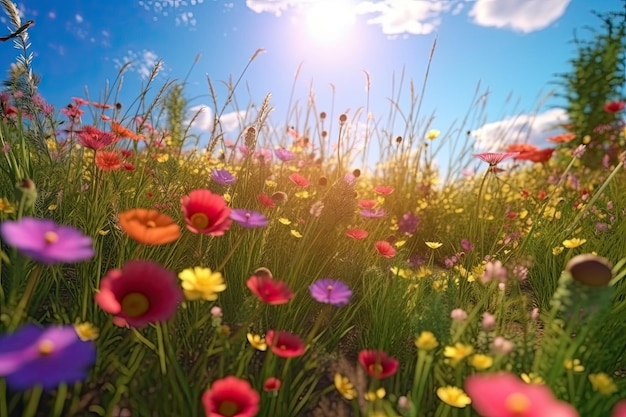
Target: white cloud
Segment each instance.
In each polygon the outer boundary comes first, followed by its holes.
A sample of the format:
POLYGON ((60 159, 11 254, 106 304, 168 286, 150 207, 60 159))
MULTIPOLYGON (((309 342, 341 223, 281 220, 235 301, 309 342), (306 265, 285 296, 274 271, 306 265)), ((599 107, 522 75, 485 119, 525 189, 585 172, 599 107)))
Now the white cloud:
POLYGON ((452 1, 404 0, 386 0, 382 1, 363 1, 358 4, 356 10, 357 14, 369 15, 374 14, 375 16, 369 19, 366 23, 380 25, 384 34, 395 35, 406 33, 413 34, 428 34, 434 31, 441 23, 441 14, 450 11, 457 2, 452 1))
POLYGON ((49 19, 53 19, 52 20, 56 18, 56 12, 54 11, 49 11, 47 15, 49 19))
POLYGON ((205 0, 139 0, 137 4, 147 12, 153 13, 153 21, 157 21, 161 18, 169 18, 173 17, 176 26, 196 27, 197 20, 190 9, 203 3, 205 0))
POLYGON ((303 4, 309 1, 295 0, 246 0, 246 6, 252 10, 257 13, 271 13, 280 16, 282 12, 294 6, 303 4))
POLYGON ((570 1, 571 0, 477 0, 469 14, 477 25, 512 29, 523 33, 527 33, 543 29, 562 16, 570 1))
POLYGON ((77 13, 76 15, 75 13, 75 21, 80 24, 81 23, 85 20, 84 19, 82 15, 77 13))
POLYGON ((158 59, 158 55, 152 51, 145 49, 139 52, 129 50, 125 56, 120 59, 116 58, 113 61, 116 69, 121 69, 126 66, 125 71, 132 71, 137 73, 142 80, 147 80, 154 69, 158 73, 162 72, 163 68, 163 62, 158 59))
POLYGON ((213 119, 214 117, 212 108, 211 108, 203 104, 193 106, 188 110, 187 117, 185 124, 191 123, 191 128, 196 129, 203 131, 211 131, 213 126, 213 119))
POLYGON ((568 122, 567 114, 565 110, 560 108, 556 108, 537 114, 522 114, 504 119, 499 121, 488 123, 472 131, 472 135, 475 140, 475 149, 482 151, 500 151, 509 144, 514 143, 530 143, 538 145, 543 145, 546 138, 556 133, 559 129, 558 125, 568 122))
POLYGON ((223 114, 220 118, 220 122, 221 128, 224 132, 233 132, 238 130, 238 129, 242 130, 247 117, 247 111, 242 110, 232 112, 223 114))

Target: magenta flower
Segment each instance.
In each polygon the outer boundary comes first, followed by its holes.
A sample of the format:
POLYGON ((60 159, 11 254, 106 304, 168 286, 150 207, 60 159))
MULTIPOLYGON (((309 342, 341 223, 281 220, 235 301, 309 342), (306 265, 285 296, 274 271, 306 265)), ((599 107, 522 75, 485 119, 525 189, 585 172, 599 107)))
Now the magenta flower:
POLYGON ((262 213, 251 211, 244 209, 233 209, 230 214, 230 219, 237 223, 241 226, 247 228, 252 228, 263 227, 267 225, 269 221, 262 213))
POLYGON ((364 217, 369 218, 380 218, 386 215, 386 211, 383 209, 366 209, 368 208, 360 210, 360 214, 364 217))
POLYGON ((5 378, 9 387, 14 390, 26 390, 36 385, 42 385, 44 389, 53 389, 61 383, 73 383, 84 380, 87 376, 89 367, 96 361, 96 350, 93 343, 80 341, 73 326, 51 326, 43 329, 32 324, 26 324, 13 333, 0 337, 0 377, 5 378))
POLYGON ((350 289, 345 283, 328 278, 324 279, 321 279, 308 286, 312 297, 319 302, 333 305, 339 307, 348 304, 352 293, 350 289))
POLYGON ((231 185, 237 182, 236 178, 226 169, 219 169, 213 168, 211 172, 211 179, 215 182, 222 185, 231 185))
POLYGON ((86 125, 88 126, 84 126, 78 136, 78 140, 84 147, 89 148, 93 150, 97 150, 105 147, 111 144, 116 141, 117 137, 113 133, 107 132, 102 131, 93 126, 86 125))
POLYGON ((82 261, 93 257, 94 251, 91 238, 84 235, 78 230, 70 226, 57 225, 53 220, 25 217, 18 221, 4 221, 0 227, 0 235, 7 244, 17 249, 34 260, 45 264, 66 263, 82 261))
POLYGON ((479 153, 474 155, 483 161, 488 163, 490 166, 494 166, 507 159, 515 157, 519 155, 519 152, 485 152, 479 153))
POLYGON ((283 148, 279 148, 281 149, 276 149, 274 152, 277 158, 283 162, 287 162, 292 160, 296 157, 295 156, 292 152, 287 150, 283 148))

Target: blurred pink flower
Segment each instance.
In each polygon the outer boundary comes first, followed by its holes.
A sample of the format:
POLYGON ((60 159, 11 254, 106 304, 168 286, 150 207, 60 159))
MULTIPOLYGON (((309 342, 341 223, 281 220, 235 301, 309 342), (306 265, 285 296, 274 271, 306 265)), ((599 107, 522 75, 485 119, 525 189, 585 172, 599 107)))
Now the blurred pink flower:
POLYGON ((578 417, 578 413, 570 404, 556 399, 548 387, 544 385, 534 384, 527 384, 511 373, 502 372, 494 374, 477 374, 469 376, 465 382, 465 390, 471 398, 473 408, 483 417, 578 417))

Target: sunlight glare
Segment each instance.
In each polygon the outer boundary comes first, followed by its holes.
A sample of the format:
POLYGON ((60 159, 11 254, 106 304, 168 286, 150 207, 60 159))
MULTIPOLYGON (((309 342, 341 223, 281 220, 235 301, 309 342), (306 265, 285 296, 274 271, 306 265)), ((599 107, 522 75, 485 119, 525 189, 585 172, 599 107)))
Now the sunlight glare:
POLYGON ((322 0, 314 2, 308 6, 305 12, 306 16, 307 29, 311 37, 320 42, 329 42, 341 40, 348 33, 350 28, 355 22, 356 18, 353 4, 349 1, 339 0, 322 0))

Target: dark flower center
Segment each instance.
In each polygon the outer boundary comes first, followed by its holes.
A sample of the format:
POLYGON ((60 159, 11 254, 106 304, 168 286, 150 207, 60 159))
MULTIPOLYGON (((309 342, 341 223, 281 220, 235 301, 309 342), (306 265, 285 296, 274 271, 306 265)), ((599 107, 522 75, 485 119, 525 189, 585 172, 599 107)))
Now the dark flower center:
POLYGON ((223 416, 227 417, 231 417, 236 415, 240 412, 240 408, 238 404, 232 401, 227 401, 220 402, 218 409, 218 413, 223 416))

